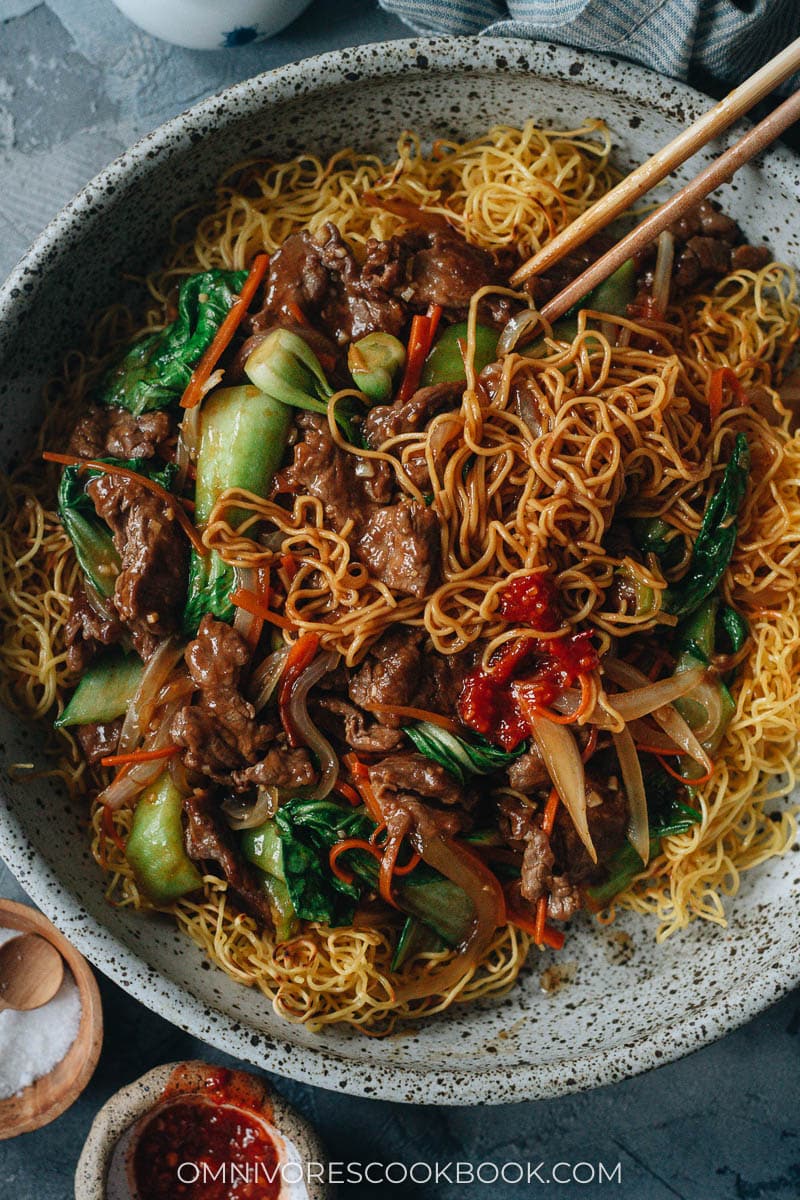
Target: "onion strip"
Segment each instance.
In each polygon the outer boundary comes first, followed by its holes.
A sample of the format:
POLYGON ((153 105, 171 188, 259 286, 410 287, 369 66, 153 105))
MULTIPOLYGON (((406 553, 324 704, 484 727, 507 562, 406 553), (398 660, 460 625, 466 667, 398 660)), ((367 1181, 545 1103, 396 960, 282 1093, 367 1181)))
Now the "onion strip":
POLYGON ((649 817, 641 766, 630 731, 626 728, 612 735, 619 762, 628 801, 630 818, 627 832, 628 840, 639 855, 644 865, 648 863, 650 847, 649 817))

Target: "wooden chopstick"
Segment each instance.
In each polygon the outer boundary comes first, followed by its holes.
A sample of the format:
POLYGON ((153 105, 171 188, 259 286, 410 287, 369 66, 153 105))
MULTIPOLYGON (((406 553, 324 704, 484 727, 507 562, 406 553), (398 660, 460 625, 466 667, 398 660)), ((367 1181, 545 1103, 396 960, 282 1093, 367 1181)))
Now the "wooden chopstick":
POLYGON ((712 139, 722 132, 780 84, 800 69, 800 38, 798 38, 653 156, 633 171, 614 188, 536 253, 511 276, 511 286, 516 287, 533 275, 540 275, 562 257, 582 244, 591 236, 607 225, 712 139))
POLYGON ((740 167, 769 144, 800 117, 800 89, 751 130, 657 209, 570 284, 541 308, 541 317, 550 322, 556 320, 628 259, 641 252, 658 237, 661 232, 717 187, 728 180, 740 167))

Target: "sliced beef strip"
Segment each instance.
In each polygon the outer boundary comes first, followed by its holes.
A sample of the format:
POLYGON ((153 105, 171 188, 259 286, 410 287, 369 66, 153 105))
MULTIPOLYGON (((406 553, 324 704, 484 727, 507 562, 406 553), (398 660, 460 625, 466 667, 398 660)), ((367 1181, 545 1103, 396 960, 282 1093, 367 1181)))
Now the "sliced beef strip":
POLYGON ((146 412, 136 416, 124 408, 95 406, 81 416, 73 430, 68 447, 70 453, 87 458, 113 457, 122 459, 151 458, 164 449, 174 434, 173 419, 167 411, 146 412))
POLYGON ((113 602, 119 617, 129 630, 135 648, 143 659, 150 658, 160 641, 178 628, 179 613, 185 594, 188 557, 187 543, 170 504, 135 481, 111 475, 103 475, 90 480, 86 489, 98 514, 109 526, 122 561, 121 569, 116 581, 113 602))
MULTIPOLYGON (((507 274, 492 254, 468 243, 454 230, 410 230, 383 243, 373 238, 367 242, 361 264, 333 224, 328 222, 316 237, 305 231, 291 235, 271 258, 263 309, 251 323, 254 333, 269 326, 270 322, 296 319, 297 308, 322 327, 340 345, 378 330, 400 336, 414 311, 424 311, 431 304, 440 304, 449 318, 458 319, 465 317, 473 293, 483 286, 507 284, 507 274)), ((511 309, 505 297, 488 297, 483 306, 483 313, 496 323, 507 319, 511 309)))
POLYGON ((195 862, 218 868, 240 905, 262 925, 271 928, 272 920, 268 902, 253 870, 234 847, 233 838, 208 791, 196 791, 184 799, 184 813, 186 818, 185 843, 187 855, 195 862))
POLYGON ((83 672, 100 647, 118 643, 124 634, 121 622, 114 616, 107 618, 98 613, 91 605, 83 587, 79 585, 71 600, 70 614, 65 627, 65 638, 67 646, 67 662, 70 669, 75 672, 83 672))
MULTIPOLYGON (((409 298, 413 304, 421 308, 438 304, 452 321, 462 319, 466 316, 474 292, 488 285, 507 286, 508 277, 491 253, 467 242, 454 231, 431 230, 427 231, 413 230, 401 235, 406 251, 410 251, 406 268, 409 298)), ((481 315, 497 323, 506 321, 512 312, 507 297, 489 296, 482 303, 481 315)))
POLYGON ((422 838, 431 838, 437 836, 454 837, 468 829, 471 825, 470 815, 458 808, 440 809, 425 803, 413 796, 404 794, 396 795, 387 793, 382 802, 383 817, 386 821, 390 836, 408 832, 418 831, 422 838))
POLYGON ((442 655, 430 650, 425 652, 424 660, 425 664, 419 688, 413 698, 411 705, 453 718, 456 713, 457 702, 467 675, 475 666, 476 656, 474 650, 467 650, 451 655, 442 655))
POLYGON ((466 808, 473 804, 475 798, 466 793, 454 778, 444 767, 421 754, 410 752, 388 756, 369 767, 370 781, 379 804, 383 808, 384 799, 394 799, 408 795, 424 800, 434 800, 445 806, 458 806, 466 808))
POLYGON ((85 758, 90 765, 95 765, 103 758, 116 753, 123 721, 122 716, 110 722, 82 725, 77 727, 75 732, 85 758))
POLYGON ((541 827, 542 814, 510 797, 504 797, 498 802, 500 829, 511 848, 523 852, 519 882, 516 889, 518 901, 530 908, 532 916, 540 899, 546 895, 548 899, 547 915, 551 920, 567 921, 581 906, 580 893, 567 873, 555 872, 556 858, 550 838, 541 827))
POLYGON ((280 737, 277 744, 272 745, 263 758, 255 765, 233 773, 234 786, 238 791, 243 791, 254 785, 288 790, 312 786, 317 782, 318 774, 311 761, 308 751, 304 747, 290 748, 282 744, 280 737))
POLYGON ((539 308, 570 284, 609 249, 613 243, 613 239, 602 233, 590 238, 581 246, 561 257, 553 267, 540 276, 532 276, 523 286, 529 293, 539 308))
POLYGON ((392 490, 391 469, 384 462, 373 462, 374 475, 367 477, 356 475, 354 458, 340 450, 331 437, 327 419, 321 415, 299 411, 295 421, 302 436, 295 445, 293 462, 280 473, 278 487, 314 496, 322 502, 327 521, 339 531, 349 520, 359 521, 362 513, 373 505, 388 503, 392 490))
POLYGON ((407 401, 398 401, 390 405, 378 405, 371 408, 364 425, 364 432, 367 442, 373 449, 377 449, 389 439, 410 432, 418 432, 424 429, 432 418, 439 413, 459 407, 465 383, 458 381, 436 384, 418 389, 407 401))
POLYGON ((508 768, 508 777, 510 786, 522 793, 529 793, 550 783, 550 777, 541 755, 531 739, 530 748, 512 762, 508 768))
POLYGON ((559 807, 552 838, 557 867, 569 876, 574 884, 589 884, 603 878, 604 866, 615 852, 624 844, 629 816, 627 799, 615 779, 603 782, 587 773, 587 817, 589 829, 599 862, 594 864, 579 837, 571 819, 563 806, 559 807))
POLYGON ((250 650, 243 638, 230 626, 206 614, 201 622, 196 639, 187 646, 185 660, 198 692, 195 702, 179 711, 173 719, 171 730, 173 741, 184 749, 184 763, 188 769, 224 783, 229 783, 231 772, 253 764, 272 742, 275 732, 271 727, 257 723, 253 707, 240 692, 241 672, 250 660, 250 650))
POLYGON ((254 323, 254 329, 265 328, 276 318, 295 320, 297 309, 322 326, 338 344, 361 338, 373 330, 399 334, 408 319, 403 303, 384 288, 385 272, 379 269, 374 247, 368 247, 365 268, 360 267, 352 251, 333 224, 327 223, 319 236, 315 237, 306 231, 291 235, 272 257, 267 281, 264 308, 254 323))
POLYGON ((322 501, 327 521, 338 530, 351 525, 350 539, 359 558, 378 579, 402 594, 419 596, 439 578, 439 542, 438 523, 434 514, 424 506, 403 498, 390 505, 391 477, 384 463, 374 463, 372 477, 356 476, 353 457, 342 452, 334 443, 326 420, 317 414, 301 413, 296 420, 303 436, 295 446, 293 462, 280 475, 277 488, 310 494, 322 501))
POLYGON ((317 708, 321 710, 320 721, 326 727, 331 727, 334 734, 358 753, 369 753, 384 754, 396 749, 404 743, 405 737, 401 729, 396 729, 376 721, 368 723, 365 715, 360 709, 338 696, 326 695, 318 699, 317 708))
MULTIPOLYGON (((373 644, 363 662, 350 677, 348 690, 351 700, 360 707, 368 711, 375 705, 410 705, 420 686, 423 672, 422 630, 400 626, 392 628, 373 644)), ((377 714, 377 720, 386 725, 397 725, 400 721, 385 714, 377 714)))
POLYGON ((438 582, 440 570, 440 538, 439 521, 434 511, 414 501, 403 498, 395 504, 373 508, 362 525, 356 543, 358 556, 374 576, 396 592, 420 599, 438 582))

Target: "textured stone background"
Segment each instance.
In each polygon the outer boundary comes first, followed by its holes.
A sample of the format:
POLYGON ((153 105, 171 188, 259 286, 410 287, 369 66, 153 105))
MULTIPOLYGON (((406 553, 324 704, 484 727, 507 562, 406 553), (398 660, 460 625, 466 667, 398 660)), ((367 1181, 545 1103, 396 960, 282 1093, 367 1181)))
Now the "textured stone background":
MULTIPOLYGON (((800 1002, 795 994, 742 1029, 682 1061, 618 1085, 558 1100, 484 1109, 411 1107, 353 1099, 278 1079, 275 1084, 319 1127, 333 1158, 383 1161, 514 1161, 622 1164, 622 1184, 557 1186, 557 1195, 628 1200, 793 1200, 800 1195, 800 1002)), ((323 50, 404 35, 404 28, 369 0, 317 0, 299 21, 267 44, 211 54, 178 49, 152 39, 129 24, 107 0, 0 0, 0 275, 5 275, 41 228, 84 182, 140 135, 197 100, 243 77, 323 50)), ((74 1166, 94 1113, 115 1090, 158 1063, 191 1056, 232 1063, 225 1056, 184 1035, 102 979, 107 1041, 97 1072, 80 1101, 48 1128, 0 1145, 0 1200, 69 1200, 74 1166)), ((505 1200, 542 1191, 537 1186, 408 1186, 377 1190, 358 1185, 342 1190, 356 1200, 380 1196, 398 1200, 458 1200, 470 1196, 505 1200)), ((24 898, 10 874, 0 865, 0 896, 24 898)))

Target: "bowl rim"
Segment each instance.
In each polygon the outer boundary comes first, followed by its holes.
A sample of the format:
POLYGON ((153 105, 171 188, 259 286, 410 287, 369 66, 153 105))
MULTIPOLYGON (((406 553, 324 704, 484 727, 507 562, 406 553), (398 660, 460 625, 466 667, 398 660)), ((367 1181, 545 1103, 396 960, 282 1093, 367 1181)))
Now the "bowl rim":
MULTIPOLYGON (((247 78, 195 104, 147 134, 97 174, 46 226, 0 288, 0 325, 34 307, 39 289, 58 257, 60 240, 68 233, 86 233, 116 199, 116 186, 159 169, 159 152, 179 151, 212 120, 225 124, 228 100, 236 100, 235 121, 270 104, 292 100, 311 75, 318 80, 313 90, 323 92, 344 83, 351 55, 358 55, 359 82, 402 74, 404 78, 461 68, 489 74, 509 73, 565 82, 578 54, 583 67, 578 84, 610 92, 607 71, 613 69, 615 90, 633 103, 645 104, 672 115, 677 100, 688 122, 708 107, 709 98, 693 88, 632 63, 548 43, 506 38, 462 37, 415 37, 326 52, 247 78)), ((282 1052, 282 1065, 273 1067, 269 1050, 257 1057, 256 1065, 300 1081, 354 1095, 409 1103, 476 1104, 510 1102, 552 1097, 621 1080, 679 1058, 743 1024, 800 982, 800 955, 785 955, 781 948, 750 974, 738 978, 726 994, 674 1022, 609 1049, 541 1063, 526 1062, 477 1070, 424 1068, 385 1061, 375 1077, 365 1061, 348 1058, 322 1038, 312 1047, 270 1034, 267 1043, 282 1052)), ((187 1033, 252 1063, 255 1057, 248 1028, 160 974, 85 910, 28 842, 18 819, 4 803, 0 808, 0 853, 31 898, 88 959, 138 1000, 187 1033), (112 937, 117 953, 108 955, 108 938, 112 937)), ((792 169, 798 160, 788 149, 778 145, 767 152, 767 161, 792 169)))

